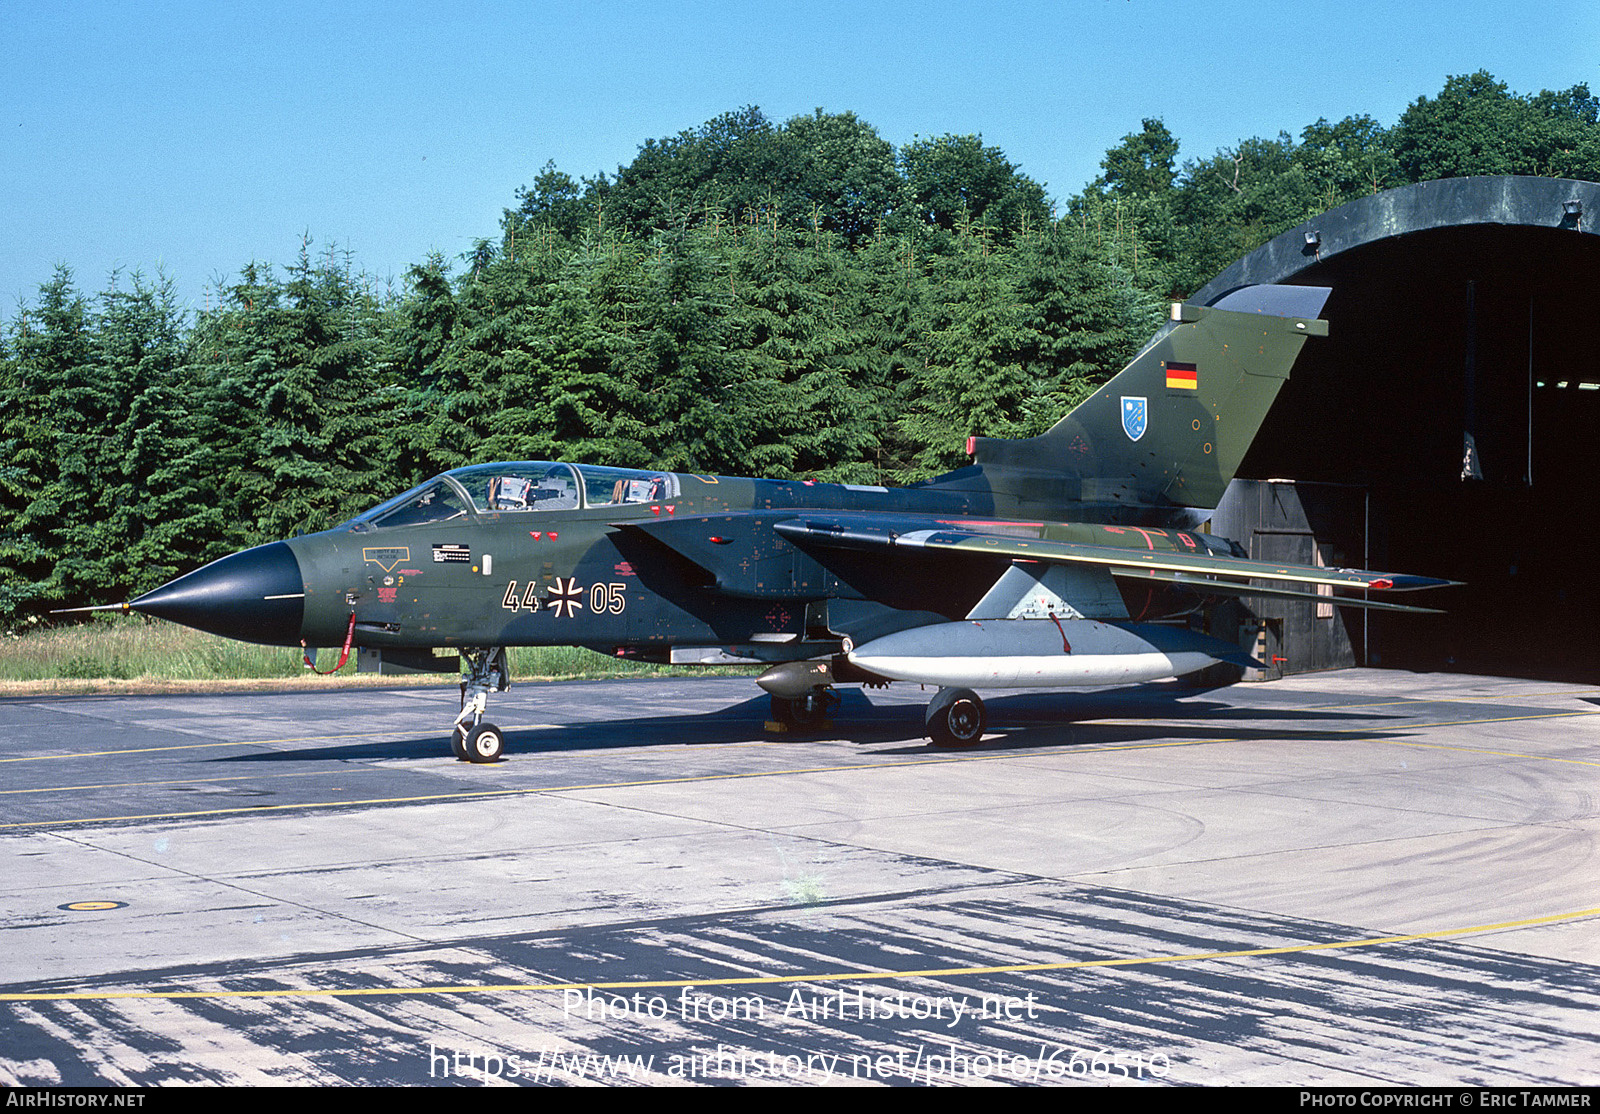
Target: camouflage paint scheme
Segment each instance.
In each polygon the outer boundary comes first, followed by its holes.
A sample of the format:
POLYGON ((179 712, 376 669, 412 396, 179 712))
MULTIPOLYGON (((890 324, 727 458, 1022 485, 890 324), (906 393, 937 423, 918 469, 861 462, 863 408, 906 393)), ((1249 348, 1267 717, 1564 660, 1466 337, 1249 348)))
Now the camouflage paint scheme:
MULTIPOLYGON (((458 720, 457 756, 488 761, 500 756, 498 735, 473 749, 460 740, 480 725, 487 692, 506 684, 492 648, 519 645, 579 645, 619 656, 681 662, 764 661, 777 718, 804 726, 820 719, 832 683, 919 679, 944 685, 928 716, 935 742, 964 746, 982 737, 982 701, 947 680, 980 686, 989 677, 1047 686, 1145 680, 1218 662, 1250 664, 1236 646, 1151 619, 1184 615, 1208 597, 1231 594, 1319 598, 1317 589, 1404 590, 1445 584, 1429 578, 1251 562, 1234 543, 1193 531, 1221 497, 1307 338, 1326 335, 1323 288, 1246 287, 1207 307, 1174 305, 1171 319, 1131 364, 1045 434, 1024 440, 971 439, 972 465, 920 485, 897 489, 616 469, 548 462, 511 462, 453 470, 339 527, 233 555, 121 606, 256 642, 378 648, 392 659, 426 665, 435 648, 460 649, 477 706, 458 720)), ((1335 602, 1414 611, 1362 596, 1335 602)))

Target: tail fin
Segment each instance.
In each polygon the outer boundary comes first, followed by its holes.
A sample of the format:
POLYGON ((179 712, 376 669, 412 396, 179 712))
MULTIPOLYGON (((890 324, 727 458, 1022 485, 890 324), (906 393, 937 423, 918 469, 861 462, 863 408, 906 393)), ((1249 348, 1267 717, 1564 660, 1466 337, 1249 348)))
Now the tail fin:
POLYGON ((1316 287, 1254 286, 1232 291, 1211 308, 1174 304, 1171 320, 1125 369, 1044 434, 1023 440, 973 439, 974 460, 999 504, 1015 502, 1017 511, 1076 503, 1075 514, 1089 520, 1137 521, 1159 508, 1214 509, 1260 427, 1307 336, 1326 336, 1327 323, 1316 319, 1330 291, 1316 287))

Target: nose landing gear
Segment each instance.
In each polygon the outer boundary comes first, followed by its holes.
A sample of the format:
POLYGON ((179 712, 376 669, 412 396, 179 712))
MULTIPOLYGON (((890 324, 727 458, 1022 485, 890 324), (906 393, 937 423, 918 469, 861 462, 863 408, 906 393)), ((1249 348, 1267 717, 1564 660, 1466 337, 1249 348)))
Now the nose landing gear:
POLYGON ((509 688, 509 671, 504 647, 462 649, 463 677, 461 683, 461 711, 453 726, 451 737, 452 751, 459 760, 477 763, 491 763, 500 760, 504 747, 504 736, 498 727, 483 720, 489 692, 503 692, 509 688))

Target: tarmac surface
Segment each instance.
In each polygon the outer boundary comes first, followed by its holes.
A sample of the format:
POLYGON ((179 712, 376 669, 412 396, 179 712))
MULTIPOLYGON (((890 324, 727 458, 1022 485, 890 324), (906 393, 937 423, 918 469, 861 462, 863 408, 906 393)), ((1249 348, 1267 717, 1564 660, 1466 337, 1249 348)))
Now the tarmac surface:
POLYGON ((1592 1086, 1600 1082, 1600 689, 1532 681, 1358 670, 1196 693, 1162 687, 1098 694, 986 694, 991 733, 972 751, 935 751, 921 736, 923 691, 846 692, 829 728, 808 738, 765 731, 766 698, 745 678, 526 684, 491 699, 491 718, 508 733, 507 760, 484 767, 454 761, 444 739, 458 702, 454 687, 184 696, 32 697, 0 700, 0 1083, 36 1085, 530 1083, 974 1083, 1592 1086))

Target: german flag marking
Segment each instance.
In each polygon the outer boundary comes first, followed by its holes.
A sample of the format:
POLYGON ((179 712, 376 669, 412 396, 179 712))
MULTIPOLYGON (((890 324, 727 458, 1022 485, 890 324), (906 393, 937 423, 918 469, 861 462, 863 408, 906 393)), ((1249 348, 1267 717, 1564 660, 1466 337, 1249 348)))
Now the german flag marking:
POLYGON ((1198 390, 1198 377, 1196 365, 1191 363, 1167 362, 1165 366, 1166 374, 1166 386, 1170 389, 1198 390))

